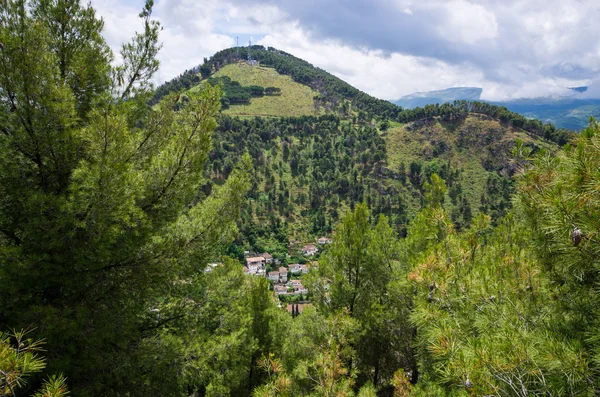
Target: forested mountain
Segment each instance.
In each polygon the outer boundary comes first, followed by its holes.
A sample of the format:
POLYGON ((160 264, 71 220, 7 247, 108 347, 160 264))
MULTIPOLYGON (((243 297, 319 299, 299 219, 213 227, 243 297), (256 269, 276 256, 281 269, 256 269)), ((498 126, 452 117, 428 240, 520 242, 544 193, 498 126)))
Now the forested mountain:
POLYGON ((218 52, 201 66, 158 88, 153 103, 163 95, 177 88, 192 92, 201 88, 203 77, 212 83, 225 82, 222 113, 216 133, 211 165, 206 176, 215 183, 227 175, 236 159, 247 151, 251 154, 254 167, 253 186, 243 213, 240 233, 229 252, 239 258, 244 250, 259 252, 267 250, 285 253, 290 240, 312 240, 320 234, 330 233, 343 210, 365 201, 374 213, 387 215, 394 230, 405 236, 407 223, 422 208, 424 188, 433 173, 441 175, 448 183, 446 201, 456 227, 464 229, 479 212, 491 215, 494 222, 510 209, 514 183, 512 178, 517 166, 510 161, 510 151, 516 140, 521 140, 536 151, 543 148, 553 151, 567 142, 572 133, 510 112, 505 108, 481 102, 461 101, 406 110, 367 95, 328 73, 284 52, 260 46, 232 48, 218 52), (270 86, 278 90, 277 95, 241 93, 251 87, 265 88, 270 86))
MULTIPOLYGON (((229 49, 217 54, 203 65, 214 73, 208 79, 239 83, 237 87, 261 87, 273 85, 281 91, 275 96, 253 96, 242 104, 226 100, 215 135, 215 142, 207 177, 215 183, 227 176, 237 158, 247 151, 254 160, 253 185, 242 218, 241 230, 230 252, 239 258, 244 250, 262 252, 266 250, 285 253, 290 240, 312 241, 320 234, 330 233, 344 210, 365 201, 374 213, 388 216, 394 230, 402 236, 406 234, 406 224, 422 207, 424 187, 434 172, 440 175, 448 182, 447 205, 457 228, 464 228, 481 212, 491 215, 494 222, 510 209, 514 183, 512 179, 516 166, 510 160, 510 150, 518 138, 536 151, 541 148, 556 151, 555 142, 563 145, 571 134, 509 112, 505 109, 483 103, 462 101, 407 110, 385 104, 383 113, 370 113, 361 109, 384 104, 365 94, 343 95, 356 90, 332 76, 288 54, 255 46, 250 54, 277 66, 249 65, 245 60, 247 48, 229 49), (314 86, 328 78, 329 96, 323 96, 314 86), (290 118, 290 113, 304 116, 290 118), (278 72, 290 72, 289 76, 278 72)), ((201 83, 190 88, 191 93, 201 87, 201 83)), ((230 95, 225 85, 225 98, 230 95)))
POLYGON ((365 201, 374 214, 385 214, 395 231, 401 236, 405 236, 407 223, 423 206, 425 188, 434 173, 444 177, 449 188, 444 200, 458 229, 466 228, 479 213, 489 214, 495 222, 511 208, 511 196, 514 191, 513 176, 518 166, 510 157, 510 151, 517 139, 535 151, 542 149, 557 150, 557 145, 534 138, 522 131, 508 127, 486 116, 471 114, 462 119, 446 122, 433 118, 387 128, 383 132, 370 125, 354 125, 334 115, 315 117, 268 119, 257 118, 243 120, 226 116, 219 117, 208 176, 216 183, 227 177, 239 157, 247 151, 253 160, 252 186, 245 209, 235 252, 246 250, 287 252, 288 239, 310 241, 322 234, 329 234, 345 210, 365 201))
POLYGON ((261 48, 224 50, 198 67, 154 91, 150 82, 158 67, 159 26, 151 17, 153 2, 147 1, 140 15, 143 28, 123 49, 119 66, 101 35, 102 23, 91 7, 76 0, 0 2, 0 223, 0 393, 5 396, 309 396, 313 397, 500 396, 596 396, 600 391, 599 233, 600 127, 594 120, 579 136, 487 104, 463 102, 406 110, 368 96, 287 53, 261 48), (265 260, 269 251, 283 274, 292 273, 291 259, 313 262, 288 287, 302 286, 309 301, 285 310, 270 276, 246 275, 241 260, 265 260), (283 117, 286 88, 313 94, 312 113, 283 117), (307 242, 327 234, 318 257, 294 258, 293 241, 307 242), (262 257, 244 258, 262 251, 262 257))

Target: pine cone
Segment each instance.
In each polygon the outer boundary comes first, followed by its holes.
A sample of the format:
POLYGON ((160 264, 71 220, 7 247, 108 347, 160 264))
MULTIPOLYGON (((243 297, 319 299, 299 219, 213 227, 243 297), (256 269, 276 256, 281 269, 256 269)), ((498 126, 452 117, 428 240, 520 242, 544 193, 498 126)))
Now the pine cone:
POLYGON ((581 230, 577 227, 576 226, 571 235, 573 245, 576 247, 580 244, 583 238, 583 234, 581 230))

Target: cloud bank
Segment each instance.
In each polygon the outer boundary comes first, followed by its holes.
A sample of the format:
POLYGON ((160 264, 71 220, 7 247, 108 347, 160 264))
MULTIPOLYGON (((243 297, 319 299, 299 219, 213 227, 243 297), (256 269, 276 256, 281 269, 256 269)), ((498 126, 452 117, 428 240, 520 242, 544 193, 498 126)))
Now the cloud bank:
MULTIPOLYGON (((235 45, 237 36, 241 44, 246 44, 250 38, 256 43, 275 47, 307 60, 375 96, 385 99, 394 99, 413 92, 441 89, 456 86, 478 86, 483 88, 483 98, 492 100, 553 95, 570 95, 567 87, 590 85, 595 88, 600 70, 600 26, 593 21, 600 19, 600 2, 593 0, 505 0, 501 2, 489 0, 326 0, 207 0, 200 2, 192 0, 157 0, 154 14, 163 26, 162 35, 161 68, 156 80, 165 81, 200 63, 218 50, 235 45)), ((105 19, 105 36, 112 47, 116 48, 140 27, 137 14, 143 5, 141 1, 123 0, 95 0, 93 4, 105 19)), ((591 89, 586 95, 598 95, 600 89, 591 89)))

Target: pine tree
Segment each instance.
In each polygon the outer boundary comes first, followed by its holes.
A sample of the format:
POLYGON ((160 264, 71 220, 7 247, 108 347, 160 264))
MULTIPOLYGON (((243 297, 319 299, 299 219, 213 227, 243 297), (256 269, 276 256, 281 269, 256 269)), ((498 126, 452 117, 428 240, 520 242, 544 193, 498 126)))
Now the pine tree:
POLYGON ((449 395, 485 395, 494 394, 519 396, 540 395, 588 395, 590 374, 584 352, 573 337, 556 333, 553 325, 562 322, 562 315, 553 312, 554 302, 546 297, 555 295, 554 286, 543 273, 543 268, 531 245, 532 229, 520 221, 524 218, 521 213, 509 215, 495 230, 490 227, 490 219, 482 214, 475 219, 470 229, 460 233, 456 232, 448 215, 437 203, 426 207, 410 225, 406 243, 408 257, 414 268, 408 278, 417 287, 411 319, 417 327, 417 344, 422 369, 428 381, 418 387, 430 395, 435 384, 443 386, 449 395))
MULTIPOLYGON (((43 351, 43 342, 27 338, 27 331, 20 331, 13 334, 0 333, 0 393, 4 396, 16 396, 18 390, 26 386, 28 378, 33 374, 42 371, 46 365, 46 361, 44 357, 39 354, 43 351)), ((52 397, 62 397, 67 395, 66 379, 62 375, 49 377, 44 383, 42 387, 36 394, 36 396, 52 397)))
POLYGON ((369 211, 364 203, 356 206, 356 209, 345 216, 334 232, 333 243, 320 259, 318 273, 309 274, 308 287, 318 308, 328 314, 344 310, 361 325, 363 332, 354 347, 357 352, 357 359, 348 363, 349 369, 359 371, 364 375, 358 379, 360 385, 370 379, 378 387, 392 378, 394 372, 402 366, 411 367, 416 364, 412 359, 410 344, 411 329, 407 322, 408 308, 405 290, 395 284, 403 275, 398 263, 398 246, 396 238, 383 215, 379 217, 375 225, 371 225, 369 211))
POLYGON ((550 323, 552 332, 583 347, 594 375, 590 382, 596 394, 600 388, 600 382, 597 376, 600 360, 600 317, 598 293, 598 283, 600 279, 600 248, 598 236, 600 213, 600 204, 598 171, 600 167, 600 125, 592 119, 588 128, 582 131, 577 139, 555 156, 547 152, 539 153, 531 166, 526 168, 519 180, 519 205, 525 215, 526 224, 532 231, 531 242, 549 280, 554 287, 551 295, 553 299, 552 311, 556 317, 555 322, 550 323))
POLYGON ((164 378, 170 375, 143 363, 168 353, 174 347, 159 337, 171 319, 163 318, 156 323, 151 307, 167 297, 184 312, 189 306, 176 296, 187 292, 183 286, 200 270, 217 247, 228 240, 247 188, 248 159, 212 196, 201 200, 198 194, 219 106, 219 89, 208 86, 184 99, 172 93, 154 108, 148 107, 153 73, 158 69, 158 24, 151 19, 152 0, 147 1, 140 15, 144 29, 121 49, 123 64, 112 67, 113 55, 101 36, 102 23, 90 6, 82 6, 78 0, 39 0, 26 4, 24 0, 0 1, 0 217, 0 325, 17 329, 35 327, 34 338, 46 338, 50 357, 48 370, 64 372, 77 395, 106 395, 117 394, 164 395, 178 392, 164 378))

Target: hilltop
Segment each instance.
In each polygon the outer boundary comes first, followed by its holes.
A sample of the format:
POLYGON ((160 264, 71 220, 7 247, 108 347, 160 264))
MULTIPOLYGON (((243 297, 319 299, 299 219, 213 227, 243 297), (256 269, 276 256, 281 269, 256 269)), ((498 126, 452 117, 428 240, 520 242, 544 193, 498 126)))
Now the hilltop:
MULTIPOLYGON (((154 101, 174 90, 197 90, 204 81, 222 86, 224 94, 219 125, 214 136, 211 168, 205 171, 210 181, 207 190, 225 180, 242 154, 247 152, 252 156, 254 168, 253 184, 240 226, 240 232, 230 254, 241 257, 244 250, 286 253, 290 239, 309 241, 320 235, 329 233, 344 211, 365 201, 375 214, 386 214, 397 233, 404 236, 407 224, 423 206, 425 189, 434 172, 444 179, 448 188, 444 202, 458 228, 464 228, 481 212, 488 214, 495 220, 503 216, 511 207, 510 198, 514 190, 513 175, 517 167, 511 159, 510 151, 518 139, 535 152, 541 149, 553 151, 570 139, 571 133, 509 111, 505 108, 481 102, 458 101, 410 109, 405 109, 362 92, 336 77, 290 54, 274 49, 256 46, 221 50, 202 65, 159 88, 154 101)), ((468 90, 475 98, 480 91, 462 88, 462 96, 468 90)))
MULTIPOLYGON (((251 47, 238 47, 226 49, 218 52, 202 64, 165 83, 156 89, 155 94, 150 103, 155 104, 168 93, 191 89, 206 80, 222 77, 230 77, 238 86, 249 85, 243 88, 249 89, 253 86, 273 82, 281 87, 287 86, 291 92, 303 92, 298 101, 299 107, 294 114, 284 110, 290 108, 289 97, 282 92, 280 98, 262 98, 263 94, 253 95, 246 104, 233 104, 243 109, 230 110, 225 113, 242 115, 245 111, 251 115, 258 115, 262 112, 269 115, 283 117, 300 114, 304 115, 333 114, 344 119, 350 119, 354 122, 376 122, 388 120, 403 123, 419 120, 425 117, 437 116, 445 118, 452 118, 461 113, 473 111, 487 115, 513 127, 520 128, 532 134, 563 144, 573 136, 569 131, 558 129, 550 124, 512 112, 505 106, 469 100, 477 97, 480 89, 471 87, 453 89, 448 92, 442 91, 442 102, 455 98, 462 98, 451 103, 432 104, 407 110, 390 102, 376 98, 359 90, 333 75, 299 58, 274 48, 256 45, 251 47), (307 88, 311 89, 313 110, 308 112, 308 93, 307 88), (251 104, 264 102, 261 106, 251 104)), ((422 93, 422 97, 428 97, 428 93, 422 93)))
MULTIPOLYGON (((270 68, 282 76, 289 76, 294 83, 311 88, 313 95, 311 106, 330 113, 335 113, 344 117, 361 116, 365 118, 371 117, 395 118, 401 109, 387 101, 376 98, 361 91, 329 73, 312 65, 305 61, 292 55, 276 49, 256 45, 251 47, 239 47, 226 49, 218 52, 199 66, 185 72, 181 75, 157 88, 151 103, 155 103, 165 95, 171 92, 189 89, 199 84, 202 78, 215 77, 232 74, 238 77, 244 73, 236 73, 229 65, 235 65, 250 66, 243 69, 255 78, 256 82, 266 79, 273 75, 269 70, 270 68), (248 63, 249 51, 252 62, 248 63)), ((251 78, 247 76, 242 78, 250 84, 251 78)), ((296 85, 291 85, 292 89, 298 89, 296 85)), ((289 114, 280 114, 280 116, 289 116, 289 114)))

